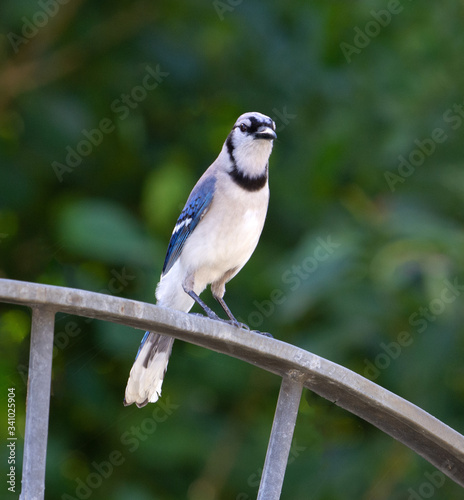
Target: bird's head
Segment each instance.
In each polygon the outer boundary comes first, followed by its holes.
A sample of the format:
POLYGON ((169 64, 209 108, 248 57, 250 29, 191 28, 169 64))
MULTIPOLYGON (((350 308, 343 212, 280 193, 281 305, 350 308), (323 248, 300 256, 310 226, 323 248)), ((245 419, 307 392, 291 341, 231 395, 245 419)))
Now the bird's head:
POLYGON ((257 112, 249 112, 240 116, 237 120, 225 143, 229 155, 233 164, 245 175, 249 177, 255 177, 261 175, 267 166, 273 145, 273 141, 277 136, 275 130, 275 124, 273 120, 267 116, 257 112))

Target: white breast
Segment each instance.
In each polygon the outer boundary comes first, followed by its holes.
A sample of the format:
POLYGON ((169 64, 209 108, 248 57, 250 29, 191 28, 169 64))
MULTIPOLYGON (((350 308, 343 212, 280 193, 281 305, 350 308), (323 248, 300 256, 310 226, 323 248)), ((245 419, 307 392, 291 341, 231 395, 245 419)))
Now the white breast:
POLYGON ((237 268, 237 273, 249 259, 256 247, 264 225, 268 205, 269 193, 267 186, 258 192, 246 192, 241 188, 234 185, 232 190, 228 189, 227 194, 217 193, 210 209, 187 241, 181 256, 185 269, 195 269, 195 280, 200 288, 218 279, 228 271, 237 268))

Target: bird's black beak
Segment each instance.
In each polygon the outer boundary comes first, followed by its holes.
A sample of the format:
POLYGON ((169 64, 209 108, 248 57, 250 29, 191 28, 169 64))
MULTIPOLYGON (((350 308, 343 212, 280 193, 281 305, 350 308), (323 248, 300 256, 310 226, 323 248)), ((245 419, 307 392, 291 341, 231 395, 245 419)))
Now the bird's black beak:
POLYGON ((277 134, 276 133, 271 127, 267 126, 261 126, 254 135, 255 140, 256 139, 273 140, 277 138, 277 134))

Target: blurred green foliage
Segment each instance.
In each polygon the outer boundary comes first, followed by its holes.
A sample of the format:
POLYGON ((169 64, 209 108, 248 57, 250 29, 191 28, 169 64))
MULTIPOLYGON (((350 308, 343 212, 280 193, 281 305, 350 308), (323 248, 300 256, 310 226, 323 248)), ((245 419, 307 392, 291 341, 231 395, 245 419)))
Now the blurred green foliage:
MULTIPOLYGON (((0 7, 0 277, 69 286, 151 302, 173 225, 195 181, 216 156, 238 114, 257 110, 275 118, 279 134, 271 159, 271 201, 265 230, 252 260, 228 286, 228 303, 244 321, 369 377, 463 432, 464 396, 464 296, 459 287, 464 284, 463 55, 463 6, 461 2, 360 1, 194 1, 4 1, 0 7)), ((255 499, 279 386, 278 378, 234 359, 176 341, 160 403, 141 409, 121 405, 126 381, 142 332, 81 317, 57 316, 46 487, 46 498, 237 500, 255 499)), ((370 425, 306 391, 302 402, 282 498, 323 500, 431 498, 462 499, 462 490, 420 457, 370 425)), ((30 316, 26 309, 2 306, 0 322, 2 402, 9 386, 17 387, 18 433, 23 434, 30 316)), ((5 447, 0 451, 2 468, 6 463, 5 447)))

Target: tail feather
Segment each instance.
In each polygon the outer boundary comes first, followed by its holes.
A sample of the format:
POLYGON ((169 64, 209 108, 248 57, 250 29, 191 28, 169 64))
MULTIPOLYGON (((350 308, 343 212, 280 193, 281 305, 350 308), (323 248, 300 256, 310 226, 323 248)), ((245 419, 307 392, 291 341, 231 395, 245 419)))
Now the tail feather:
MULTIPOLYGON (((139 407, 145 406, 149 402, 156 402, 161 395, 161 388, 166 371, 174 340, 172 337, 146 332, 139 349, 130 373, 126 388, 124 402, 126 406, 134 403, 139 407)), ((162 275, 156 291, 157 305, 181 311, 188 312, 193 305, 194 301, 183 289, 182 284, 185 273, 179 258, 168 273, 162 275)))
POLYGON ((161 395, 161 388, 171 352, 174 338, 157 334, 150 332, 146 332, 138 352, 130 373, 126 388, 124 403, 126 406, 134 403, 139 407, 143 407, 149 402, 156 402, 161 395))

